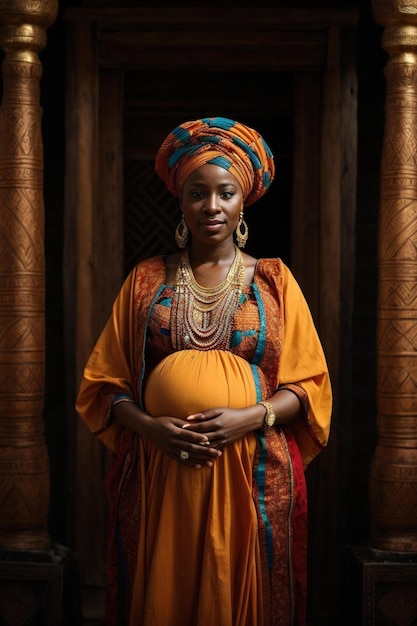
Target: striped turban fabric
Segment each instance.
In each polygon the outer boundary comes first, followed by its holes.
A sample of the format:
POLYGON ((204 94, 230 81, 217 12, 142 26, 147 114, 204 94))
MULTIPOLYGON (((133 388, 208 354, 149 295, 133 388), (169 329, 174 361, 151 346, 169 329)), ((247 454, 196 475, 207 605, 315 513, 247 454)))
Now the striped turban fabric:
POLYGON ((241 186, 246 206, 250 206, 266 192, 273 180, 275 171, 273 156, 269 147, 259 133, 244 124, 222 117, 215 117, 186 122, 175 128, 163 142, 156 156, 155 168, 158 175, 166 185, 169 191, 176 197, 180 197, 186 180, 196 169, 206 164, 218 165, 233 174, 241 186))

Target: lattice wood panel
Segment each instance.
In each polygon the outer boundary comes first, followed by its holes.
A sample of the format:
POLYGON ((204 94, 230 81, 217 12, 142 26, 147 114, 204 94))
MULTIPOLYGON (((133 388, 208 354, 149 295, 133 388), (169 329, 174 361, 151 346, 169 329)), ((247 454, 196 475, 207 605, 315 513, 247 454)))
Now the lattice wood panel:
POLYGON ((125 164, 125 175, 124 198, 125 207, 124 222, 124 264, 126 273, 140 260, 158 254, 167 254, 177 250, 174 237, 175 229, 180 219, 180 211, 177 202, 169 193, 154 171, 154 161, 134 160, 127 160, 125 164))

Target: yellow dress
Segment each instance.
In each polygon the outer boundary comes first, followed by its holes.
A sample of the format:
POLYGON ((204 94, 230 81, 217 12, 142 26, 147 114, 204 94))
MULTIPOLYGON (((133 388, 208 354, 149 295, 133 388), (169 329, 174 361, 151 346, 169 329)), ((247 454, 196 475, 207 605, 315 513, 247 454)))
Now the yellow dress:
POLYGON ((169 320, 169 306, 164 307, 164 265, 159 257, 140 264, 127 279, 115 303, 111 317, 86 365, 76 407, 91 429, 114 452, 115 462, 105 481, 111 498, 108 563, 107 624, 113 626, 282 626, 304 624, 307 520, 303 468, 327 442, 331 408, 331 391, 325 359, 305 301, 289 270, 278 260, 260 261, 255 274, 252 306, 235 319, 236 329, 230 349, 201 352, 189 349, 168 356, 154 346, 152 314, 157 305, 169 320), (305 410, 302 418, 290 428, 274 428, 264 433, 251 433, 226 448, 212 466, 196 470, 165 456, 152 443, 122 429, 111 420, 111 400, 116 393, 129 392, 149 414, 185 417, 194 412, 218 406, 245 407, 271 395, 279 385, 297 393, 305 410))
MULTIPOLYGON (((257 515, 251 494, 253 460, 256 444, 254 433, 225 448, 222 458, 211 468, 193 469, 166 457, 149 442, 142 444, 148 465, 147 472, 151 479, 147 491, 146 515, 148 523, 144 536, 139 539, 139 561, 145 561, 147 585, 144 589, 142 573, 137 574, 133 587, 130 625, 208 625, 262 626, 262 597, 257 585, 260 563, 257 553, 257 515)), ((216 350, 204 352, 185 350, 168 356, 154 368, 147 382, 144 394, 146 410, 152 415, 171 415, 185 419, 190 414, 215 406, 245 407, 257 402, 255 385, 249 363, 231 352, 216 350)))

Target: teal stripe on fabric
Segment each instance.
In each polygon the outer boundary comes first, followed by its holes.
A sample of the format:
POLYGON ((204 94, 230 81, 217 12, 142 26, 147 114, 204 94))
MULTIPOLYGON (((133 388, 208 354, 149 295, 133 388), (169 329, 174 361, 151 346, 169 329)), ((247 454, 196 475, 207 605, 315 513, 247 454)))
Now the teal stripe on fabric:
POLYGON ((265 525, 266 537, 267 560, 269 569, 272 569, 273 555, 273 551, 272 530, 270 522, 267 515, 265 501, 265 472, 267 452, 264 435, 258 431, 257 434, 260 445, 259 463, 255 473, 255 478, 258 488, 258 497, 260 512, 265 525))
POLYGON ((262 136, 261 139, 261 140, 265 150, 268 156, 269 157, 273 158, 273 155, 271 150, 269 146, 266 142, 262 136))
POLYGON ((247 153, 250 158, 252 163, 254 166, 256 170, 258 170, 262 169, 262 164, 261 162, 253 150, 251 150, 246 142, 237 137, 233 137, 233 142, 238 145, 247 153))
POLYGON ((187 145, 177 149, 171 156, 168 160, 168 165, 170 169, 182 158, 184 154, 191 155, 202 147, 199 144, 195 145, 187 145))
MULTIPOLYGON (((261 431, 257 431, 256 435, 259 441, 260 447, 259 461, 255 473, 255 479, 258 489, 258 498, 260 513, 265 526, 266 538, 267 559, 269 571, 272 567, 273 557, 273 543, 272 528, 267 514, 265 500, 265 472, 267 456, 267 449, 265 443, 265 439, 264 435, 261 431)), ((256 392, 256 401, 259 402, 262 400, 261 385, 259 374, 259 368, 253 363, 251 363, 251 369, 254 380, 256 392)))
POLYGON ((263 175, 263 185, 266 189, 267 188, 270 186, 271 182, 271 177, 269 172, 264 172, 263 175))
POLYGON ((222 142, 222 138, 218 136, 204 135, 199 139, 200 143, 208 143, 219 144, 222 142))
POLYGON ((232 332, 231 347, 235 347, 239 345, 242 341, 244 336, 245 337, 251 337, 255 335, 257 331, 255 330, 246 330, 244 331, 236 330, 232 332))
POLYGON ((155 303, 159 296, 162 292, 165 287, 164 282, 158 289, 153 299, 149 308, 146 320, 144 336, 143 342, 142 357, 142 369, 139 386, 140 396, 140 407, 144 410, 143 399, 143 383, 145 371, 145 350, 147 335, 149 327, 149 320, 151 316, 155 303))
POLYGON ((226 170, 229 170, 232 165, 231 161, 225 157, 223 156, 219 156, 211 159, 206 162, 209 164, 213 164, 218 166, 226 170))
POLYGON ((262 399, 261 385, 260 380, 259 373, 259 369, 256 365, 252 364, 250 366, 251 368, 254 380, 256 392, 256 401, 257 403, 261 401, 262 399))
POLYGON ((243 335, 242 331, 238 330, 236 330, 232 332, 231 345, 232 348, 237 346, 241 343, 243 335))
POLYGON ((266 342, 266 317, 265 310, 261 296, 257 285, 253 282, 253 291, 257 302, 260 321, 260 330, 258 340, 257 348, 252 362, 258 365, 260 361, 265 350, 266 342))
POLYGON ((181 143, 188 142, 189 139, 191 135, 189 130, 182 127, 183 126, 177 126, 172 132, 172 133, 181 143))
POLYGON ((201 121, 211 127, 215 127, 227 130, 230 130, 236 123, 235 121, 227 118, 221 117, 215 117, 213 118, 203 118, 201 121))

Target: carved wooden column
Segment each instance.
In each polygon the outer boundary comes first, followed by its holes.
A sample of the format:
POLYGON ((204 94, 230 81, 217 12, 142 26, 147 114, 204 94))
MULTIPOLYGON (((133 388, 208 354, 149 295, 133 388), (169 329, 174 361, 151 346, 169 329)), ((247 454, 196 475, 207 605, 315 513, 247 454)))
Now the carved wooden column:
POLYGON ((45 284, 43 176, 43 147, 41 129, 40 86, 42 67, 38 54, 46 45, 46 29, 55 21, 59 0, 0 0, 0 47, 5 54, 2 65, 3 95, 0 110, 0 623, 5 624, 44 624, 48 626, 61 626, 61 615, 65 614, 65 624, 79 625, 77 606, 77 570, 75 560, 66 548, 51 543, 48 531, 49 494, 49 463, 45 440, 43 419, 45 372, 45 284), (63 610, 61 606, 64 599, 70 605, 63 610), (72 588, 63 593, 64 582, 72 588))
POLYGON ((0 1, 0 45, 6 54, 2 65, 3 87, 3 99, 0 110, 0 238, 0 308, 1 322, 0 345, 0 547, 16 549, 45 549, 49 547, 47 520, 49 501, 49 476, 48 459, 43 430, 45 343, 44 320, 44 217, 43 194, 43 150, 41 133, 40 84, 42 69, 37 53, 46 45, 46 29, 56 19, 57 1, 0 1))
POLYGON ((385 70, 387 92, 386 103, 385 133, 382 158, 380 210, 379 217, 379 282, 377 348, 377 364, 378 440, 372 466, 370 490, 372 518, 371 545, 379 550, 417 552, 417 223, 417 2, 408 0, 404 5, 399 1, 375 0, 373 5, 375 20, 385 27, 382 45, 389 55, 385 70))
POLYGON ((385 67, 386 89, 384 141, 382 151, 378 241, 377 366, 377 444, 372 461, 370 477, 371 531, 370 548, 357 550, 356 555, 362 569, 362 621, 364 625, 417 623, 417 595, 415 586, 417 578, 417 0, 373 0, 374 18, 383 28, 382 46, 389 56, 385 67))

